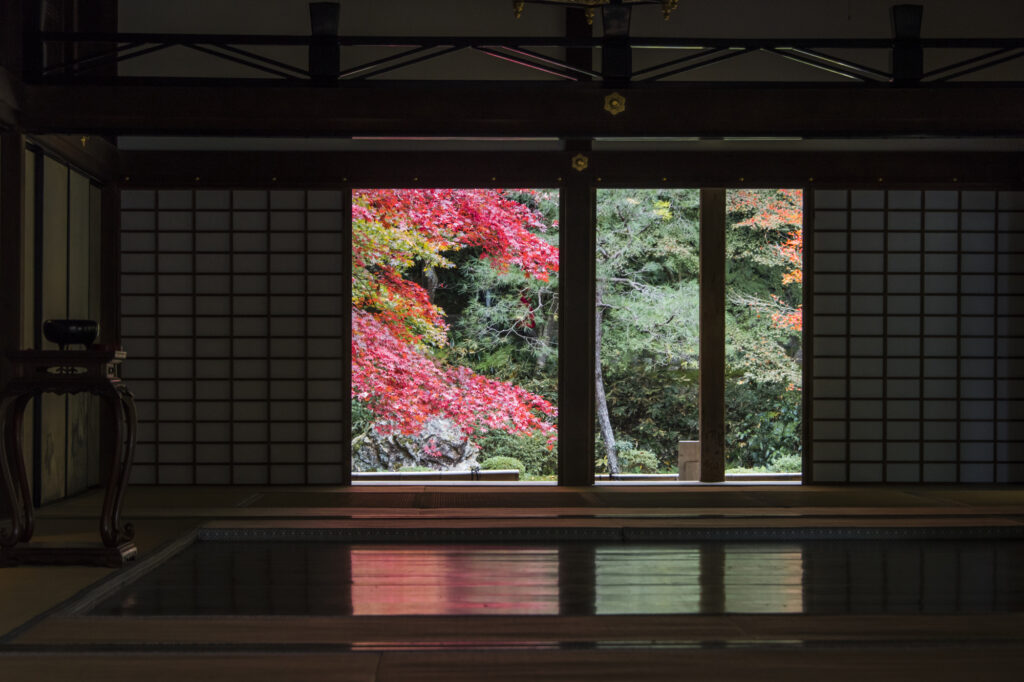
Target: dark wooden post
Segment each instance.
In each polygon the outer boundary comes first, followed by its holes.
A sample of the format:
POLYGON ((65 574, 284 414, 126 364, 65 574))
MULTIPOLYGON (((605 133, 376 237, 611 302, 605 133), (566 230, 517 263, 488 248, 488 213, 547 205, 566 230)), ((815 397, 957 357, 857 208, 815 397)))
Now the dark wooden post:
MULTIPOLYGON (((565 10, 566 38, 572 40, 590 39, 593 35, 593 26, 587 23, 583 8, 569 8, 565 10)), ((566 61, 574 67, 589 70, 593 70, 593 52, 591 48, 583 47, 566 48, 565 55, 566 61)), ((582 74, 576 74, 580 80, 590 80, 589 76, 582 74)))
POLYGON ((340 47, 337 40, 340 16, 340 4, 336 2, 310 2, 309 7, 311 30, 311 41, 309 49, 308 70, 312 81, 319 84, 329 84, 336 83, 340 72, 340 47))
POLYGON ((588 173, 570 168, 567 163, 566 173, 572 174, 562 188, 560 207, 559 341, 558 356, 559 457, 558 474, 559 485, 588 486, 594 482, 594 446, 595 292, 594 288, 596 204, 595 190, 590 186, 588 173))
MULTIPOLYGON (((89 0, 85 2, 79 0, 74 17, 74 30, 81 32, 117 33, 118 0, 89 0)), ((104 53, 110 53, 117 45, 113 42, 90 42, 76 43, 73 53, 76 60, 92 57, 96 58, 104 53)), ((106 58, 101 64, 89 65, 85 73, 92 77, 116 78, 118 63, 115 58, 106 58)))
POLYGON ((4 321, 0 328, 0 386, 11 379, 6 359, 6 352, 20 349, 22 330, 22 303, 23 299, 22 282, 23 269, 22 260, 22 233, 24 217, 25 171, 24 137, 18 134, 3 134, 0 138, 0 209, 0 263, 0 320, 4 321))
POLYGON ((97 343, 108 344, 117 347, 121 346, 120 323, 120 219, 121 215, 120 188, 116 183, 109 183, 101 189, 100 227, 100 334, 97 343))
MULTIPOLYGON (((22 236, 25 202, 25 149, 23 136, 11 133, 0 136, 0 246, 0 318, 3 322, 0 326, 0 387, 6 386, 12 377, 11 365, 6 357, 8 351, 21 349, 23 314, 23 245, 22 236)), ((6 509, 5 493, 0 488, 0 509, 6 509)))
MULTIPOLYGON (((571 174, 560 193, 560 305, 558 361, 559 379, 559 448, 558 479, 560 485, 592 485, 594 480, 594 353, 585 349, 594 349, 594 275, 596 206, 587 171, 569 170, 567 165, 565 172, 571 174)), ((592 26, 588 24, 582 8, 569 8, 565 10, 566 38, 583 39, 592 37, 592 26)), ((566 49, 566 60, 577 68, 593 69, 593 51, 587 47, 566 49)), ((589 155, 590 143, 584 140, 569 140, 565 148, 573 153, 589 155)), ((559 550, 560 582, 563 572, 577 570, 577 566, 559 550)), ((578 613, 564 601, 569 597, 560 593, 560 613, 578 613)), ((592 567, 583 571, 590 576, 592 567)))
POLYGON ((891 6, 891 14, 893 41, 890 60, 890 67, 894 84, 918 83, 924 74, 924 59, 921 41, 921 30, 923 11, 923 5, 903 4, 891 6))
POLYGON ((630 82, 632 71, 632 49, 629 42, 629 35, 632 7, 620 2, 613 2, 602 7, 603 30, 602 49, 602 73, 606 87, 624 87, 630 82))
MULTIPOLYGON (((108 345, 114 348, 121 348, 120 317, 121 284, 120 259, 121 192, 117 183, 111 182, 102 187, 100 199, 100 313, 99 317, 100 331, 97 343, 108 345)), ((117 446, 115 432, 116 414, 107 401, 100 401, 99 417, 100 421, 100 441, 99 474, 100 480, 107 480, 113 459, 107 454, 113 452, 117 446)), ((131 362, 130 356, 126 361, 131 362)))
POLYGON ((342 299, 345 312, 342 323, 342 398, 341 402, 342 410, 341 419, 342 425, 341 472, 340 485, 352 485, 352 464, 353 454, 351 446, 351 393, 352 371, 351 343, 352 333, 350 308, 351 294, 352 266, 351 246, 352 242, 352 194, 351 187, 342 187, 342 278, 342 299))
POLYGON ((702 189, 700 196, 700 338, 699 432, 701 455, 700 480, 704 482, 724 482, 725 405, 724 400, 725 376, 725 228, 726 218, 724 189, 702 189))
POLYGON ((813 443, 812 438, 814 357, 812 344, 814 331, 813 279, 814 265, 814 232, 813 228, 814 202, 814 192, 808 188, 802 192, 803 204, 802 230, 803 240, 803 262, 802 301, 803 307, 801 344, 802 352, 802 459, 802 482, 806 484, 813 483, 813 443))
MULTIPOLYGON (((594 352, 586 349, 594 349, 594 287, 596 205, 588 171, 569 170, 568 163, 565 172, 571 174, 560 193, 560 268, 559 291, 560 305, 558 362, 559 380, 559 447, 558 480, 560 485, 592 485, 594 480, 594 352)), ((570 8, 565 11, 566 37, 570 39, 591 38, 592 30, 581 8, 570 8)), ((593 54, 590 48, 566 49, 566 60, 577 68, 593 69, 593 54)), ((586 140, 567 141, 567 150, 589 156, 590 145, 586 140)), ((559 551, 560 583, 563 572, 577 570, 577 566, 559 551)), ((579 613, 565 601, 569 597, 560 593, 560 613, 579 613)), ((592 574, 592 567, 583 572, 592 574)))

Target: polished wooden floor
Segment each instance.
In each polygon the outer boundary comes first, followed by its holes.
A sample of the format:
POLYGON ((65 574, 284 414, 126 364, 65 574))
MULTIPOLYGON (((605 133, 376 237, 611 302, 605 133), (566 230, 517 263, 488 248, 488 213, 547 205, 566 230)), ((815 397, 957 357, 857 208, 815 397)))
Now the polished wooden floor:
POLYGON ((398 616, 782 614, 975 614, 1024 612, 1024 541, 885 541, 865 541, 646 543, 414 544, 353 544, 334 542, 198 542, 89 610, 92 616, 398 616))
MULTIPOLYGON (((359 487, 353 489, 137 488, 130 491, 126 515, 137 524, 142 561, 126 571, 69 567, 0 569, 0 674, 4 680, 109 679, 112 673, 151 680, 180 679, 489 680, 1019 680, 1024 661, 1024 539, 1024 489, 930 487, 817 488, 806 486, 613 486, 583 489, 434 486, 359 487), (781 534, 776 541, 638 541, 647 533, 723 533, 781 534), (809 530, 818 538, 830 533, 881 534, 881 540, 786 539, 809 530), (514 542, 516 538, 577 533, 597 540, 514 542), (922 532, 956 530, 959 540, 918 540, 922 532), (338 541, 348 534, 376 541, 338 541), (485 543, 487 532, 506 541, 485 543)), ((91 493, 41 510, 40 540, 79 540, 92 535, 99 498, 91 493)))

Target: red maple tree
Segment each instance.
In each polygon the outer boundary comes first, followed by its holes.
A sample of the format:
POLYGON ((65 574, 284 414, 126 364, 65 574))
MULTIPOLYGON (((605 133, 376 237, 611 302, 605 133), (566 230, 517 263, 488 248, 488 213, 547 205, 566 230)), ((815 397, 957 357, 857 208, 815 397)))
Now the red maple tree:
POLYGON ((457 424, 468 437, 494 429, 520 435, 555 432, 556 408, 544 398, 509 383, 484 377, 465 367, 446 364, 441 356, 448 343, 444 311, 433 303, 427 290, 409 276, 454 265, 448 257, 458 250, 473 248, 495 269, 518 268, 529 277, 546 281, 558 268, 558 250, 536 234, 547 228, 538 213, 499 190, 434 189, 430 190, 364 190, 353 192, 352 354, 352 396, 375 414, 377 432, 415 434, 432 418, 445 418, 457 424))

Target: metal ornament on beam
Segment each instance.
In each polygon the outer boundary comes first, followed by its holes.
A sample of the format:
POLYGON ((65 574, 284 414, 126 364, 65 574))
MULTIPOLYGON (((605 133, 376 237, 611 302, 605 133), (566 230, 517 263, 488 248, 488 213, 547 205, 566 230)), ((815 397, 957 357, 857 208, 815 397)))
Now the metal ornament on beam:
POLYGON ((611 5, 646 5, 653 4, 661 6, 664 20, 669 20, 673 12, 678 8, 679 0, 514 0, 512 4, 514 18, 519 19, 523 13, 527 2, 535 4, 558 5, 583 8, 586 14, 588 24, 592 24, 595 8, 611 5))
POLYGON ((625 111, 626 107, 626 97, 617 92, 613 92, 604 98, 604 110, 615 116, 625 111))

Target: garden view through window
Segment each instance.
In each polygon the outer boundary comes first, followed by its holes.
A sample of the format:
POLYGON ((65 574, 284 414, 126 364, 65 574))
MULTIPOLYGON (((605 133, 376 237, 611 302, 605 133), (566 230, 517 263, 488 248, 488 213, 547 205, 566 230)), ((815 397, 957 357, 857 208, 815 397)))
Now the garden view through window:
MULTIPOLYGON (((558 207, 557 190, 445 189, 372 189, 353 192, 352 249, 352 471, 366 475, 385 472, 426 475, 462 472, 484 480, 501 477, 524 481, 557 480, 558 207)), ((698 441, 700 189, 605 189, 597 192, 596 276, 595 467, 598 477, 626 474, 678 478, 680 442, 698 441)), ((726 350, 726 467, 729 472, 799 472, 801 467, 801 369, 802 198, 800 190, 730 190, 727 195, 726 350)))
POLYGON ((517 480, 555 480, 557 470, 558 192, 551 190, 450 189, 374 189, 353 192, 352 363, 352 448, 354 473, 394 472, 410 474, 466 472, 485 481, 494 475, 517 480))
MULTIPOLYGON (((700 189, 605 189, 597 193, 596 294, 596 398, 595 469, 599 478, 623 474, 680 477, 681 442, 699 449, 699 413, 700 189)), ((802 192, 785 189, 730 190, 726 196, 726 473, 798 473, 801 469, 801 408, 802 192)))
POLYGON ((795 189, 746 189, 727 192, 726 288, 726 472, 799 473, 802 467, 802 455, 803 203, 803 192, 795 189))

